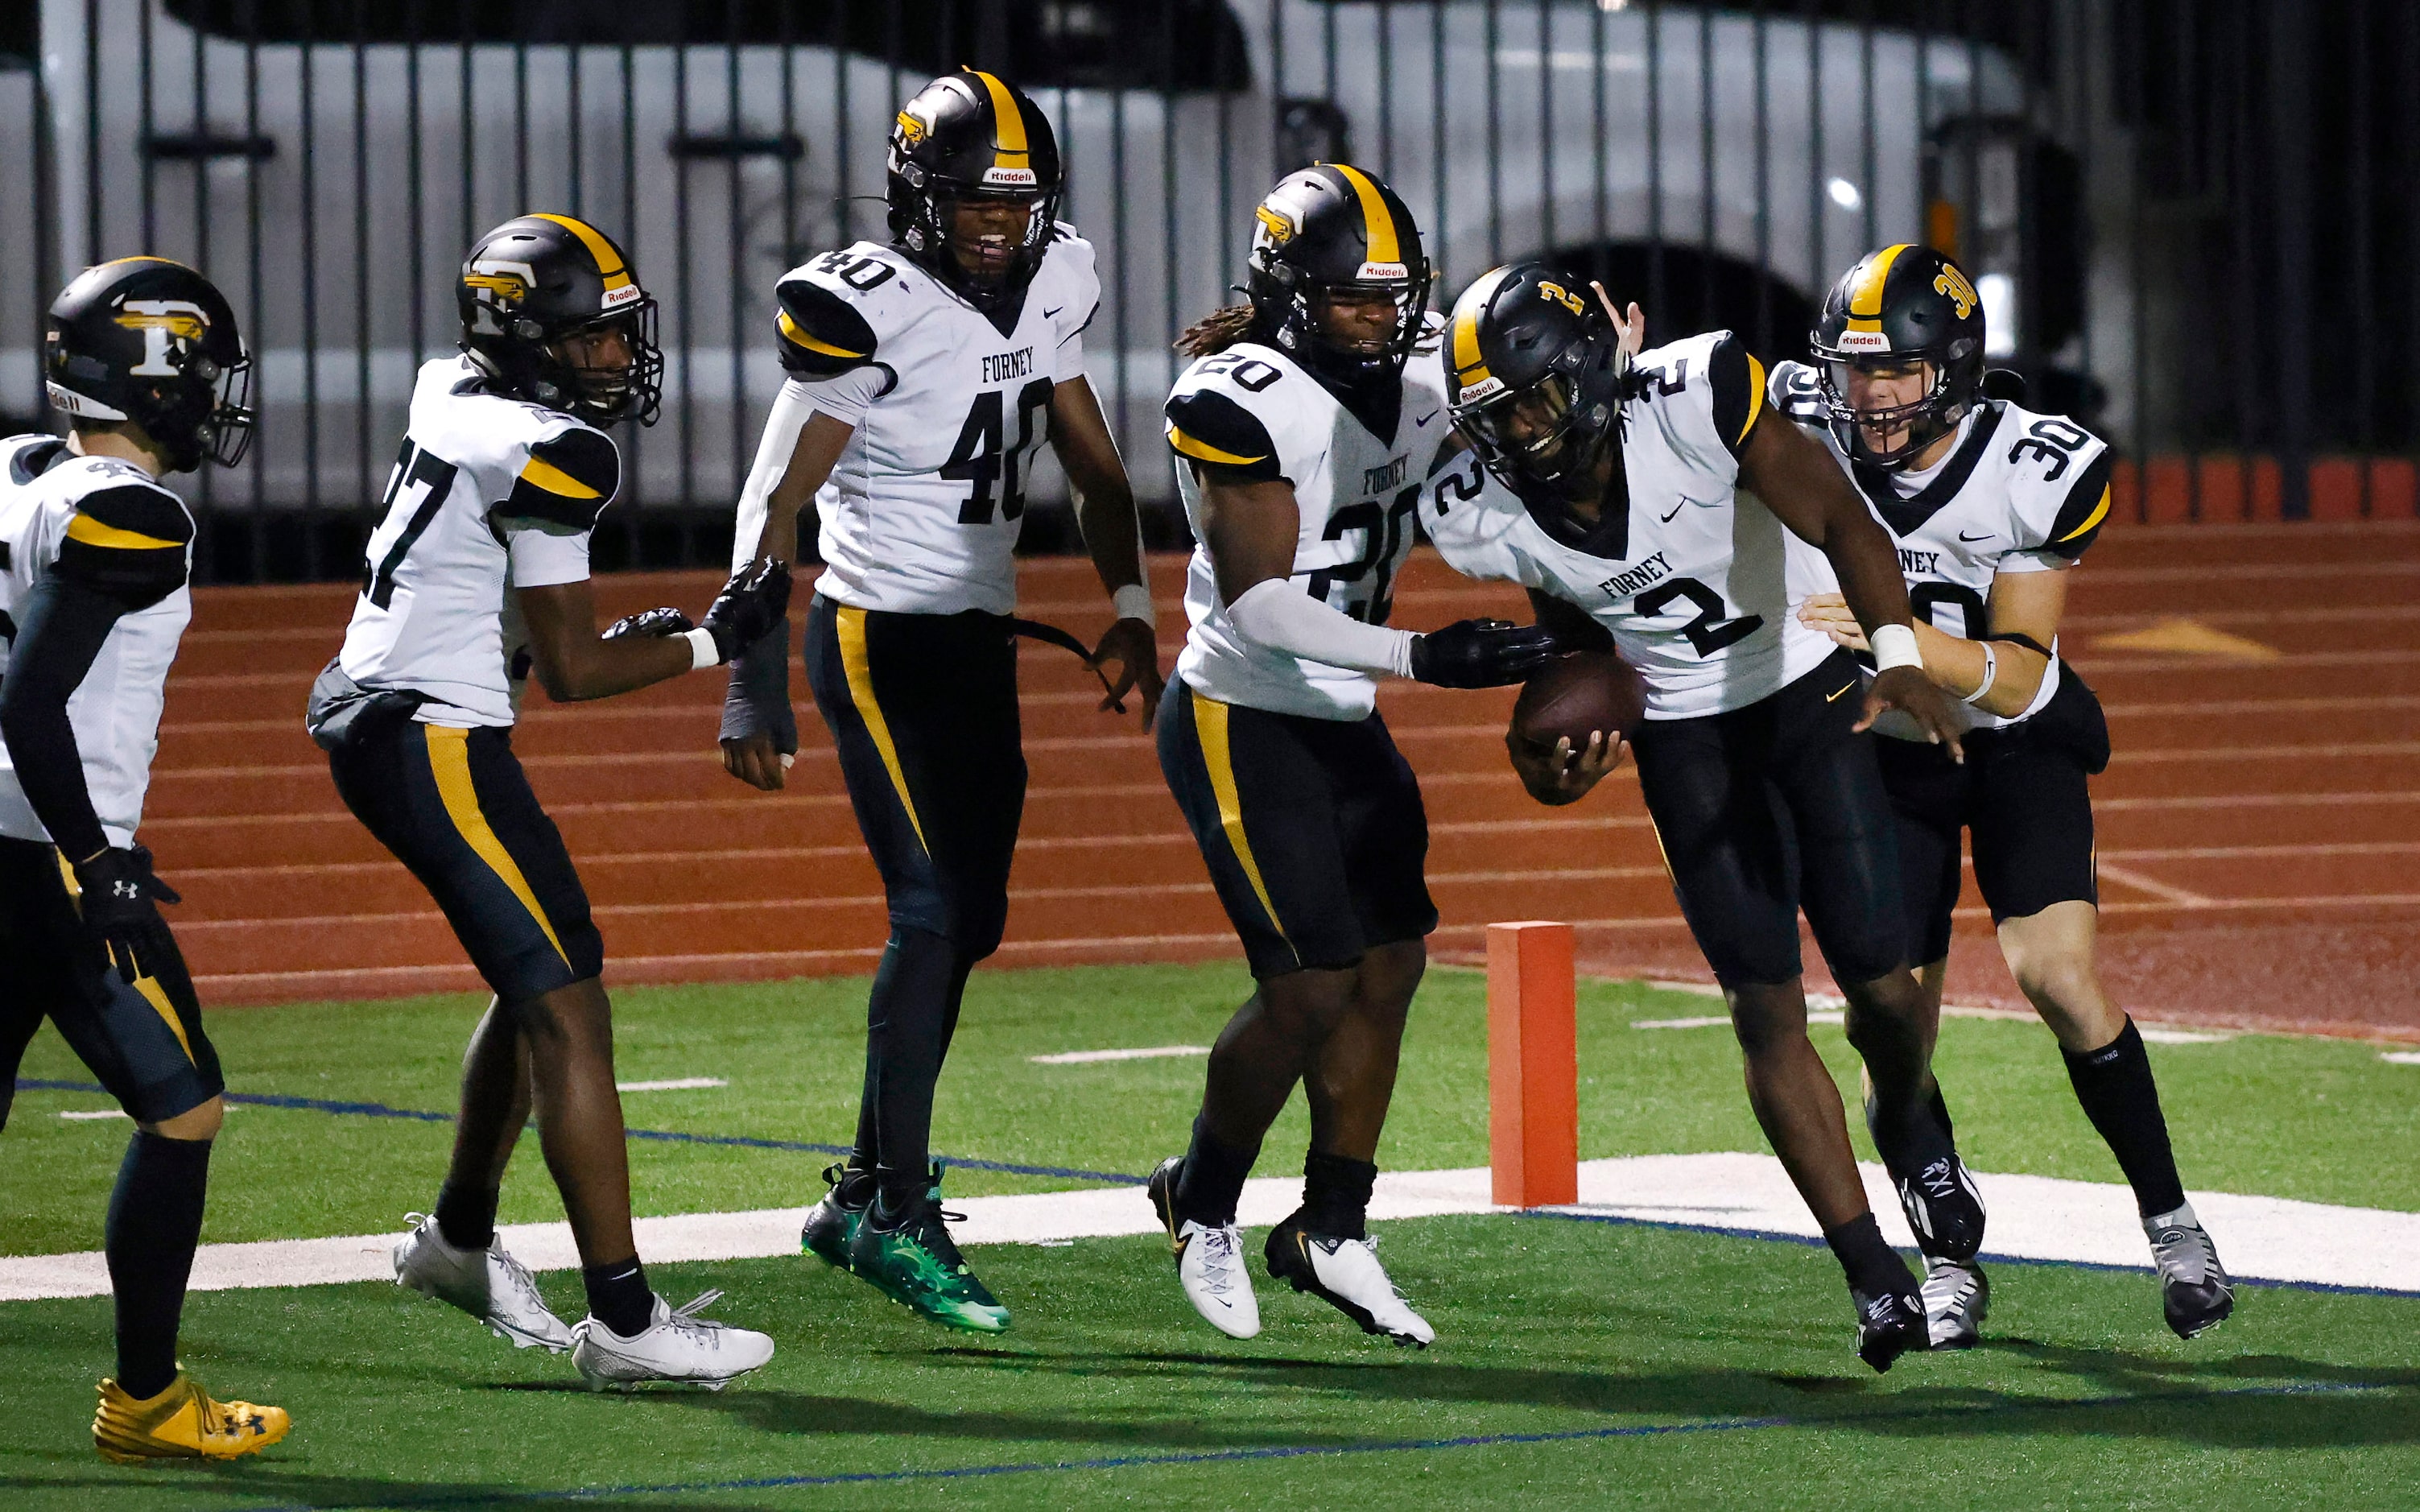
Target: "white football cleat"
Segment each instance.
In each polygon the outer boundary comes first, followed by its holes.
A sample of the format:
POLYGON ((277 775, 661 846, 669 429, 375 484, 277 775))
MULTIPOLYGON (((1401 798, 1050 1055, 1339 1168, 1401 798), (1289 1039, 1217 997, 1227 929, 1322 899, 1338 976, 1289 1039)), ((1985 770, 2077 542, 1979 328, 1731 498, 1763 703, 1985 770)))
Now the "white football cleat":
POLYGON ((1928 1260, 1927 1274, 1919 1291, 1927 1317, 1930 1347, 1933 1349, 1957 1349, 1972 1348, 1979 1343, 1981 1325, 1988 1314, 1990 1291, 1988 1280, 1978 1264, 1935 1257, 1928 1260))
POLYGON ((765 1334, 694 1316, 723 1295, 712 1289, 675 1310, 659 1296, 655 1297, 650 1325, 639 1334, 626 1339, 591 1315, 572 1327, 572 1361, 592 1390, 633 1386, 648 1380, 695 1384, 718 1392, 732 1380, 767 1364, 774 1353, 773 1340, 765 1334))
POLYGON ((446 1241, 433 1215, 409 1213, 412 1229, 394 1245, 392 1256, 397 1285, 448 1303, 479 1319, 490 1331, 520 1348, 540 1347, 557 1354, 570 1350, 574 1342, 572 1331, 550 1309, 528 1270, 504 1251, 499 1234, 486 1250, 463 1250, 446 1241))
POLYGON ((1287 1281, 1297 1291, 1316 1295, 1354 1319, 1365 1332, 1388 1336, 1399 1345, 1424 1348, 1435 1339, 1435 1330, 1408 1305, 1377 1259, 1375 1239, 1313 1234, 1303 1228, 1298 1212, 1272 1230, 1264 1251, 1272 1278, 1287 1281))
POLYGON ((1146 1190, 1167 1233, 1184 1292, 1198 1313, 1216 1329, 1232 1338, 1249 1339, 1262 1332, 1259 1310, 1243 1256, 1241 1231, 1233 1224, 1214 1227, 1174 1217, 1174 1186, 1182 1166, 1182 1157, 1165 1161, 1150 1177, 1146 1190))

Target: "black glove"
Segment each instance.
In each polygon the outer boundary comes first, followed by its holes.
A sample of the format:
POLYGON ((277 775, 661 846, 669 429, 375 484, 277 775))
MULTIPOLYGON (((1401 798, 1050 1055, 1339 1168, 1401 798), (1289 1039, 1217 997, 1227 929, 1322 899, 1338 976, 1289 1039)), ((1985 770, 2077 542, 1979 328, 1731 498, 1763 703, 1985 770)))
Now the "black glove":
POLYGON ((155 975, 163 961, 174 959, 175 943, 156 904, 181 902, 180 895, 152 874, 152 856, 146 847, 109 848, 74 866, 81 893, 81 912, 85 929, 130 985, 137 976, 155 975))
POLYGON ((1462 620, 1437 631, 1415 636, 1410 650, 1411 676, 1419 682, 1450 688, 1478 689, 1518 683, 1558 653, 1554 633, 1540 625, 1517 626, 1504 620, 1462 620))
POLYGON ((762 557, 730 578, 705 616, 702 626, 713 636, 721 662, 734 662, 784 618, 791 590, 791 575, 788 564, 762 557))
POLYGON ((682 611, 671 607, 659 607, 618 619, 603 631, 601 639, 613 640, 629 636, 673 638, 687 634, 696 627, 682 611))
POLYGON ((783 619, 731 663, 731 678, 719 738, 737 740, 761 733, 770 738, 778 754, 795 753, 799 746, 797 723, 789 691, 788 660, 792 643, 787 619, 783 619))

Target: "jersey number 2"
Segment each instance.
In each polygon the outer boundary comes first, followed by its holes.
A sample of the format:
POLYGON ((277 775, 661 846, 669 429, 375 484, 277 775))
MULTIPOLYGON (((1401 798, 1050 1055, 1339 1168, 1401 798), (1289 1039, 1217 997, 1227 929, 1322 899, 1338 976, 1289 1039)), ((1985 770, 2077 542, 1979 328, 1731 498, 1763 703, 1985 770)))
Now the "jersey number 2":
POLYGON ((1699 611, 1697 618, 1682 629, 1700 658, 1710 657, 1756 632, 1764 623, 1760 615, 1725 618, 1728 606, 1717 592, 1696 579, 1683 578, 1668 581, 1634 600, 1634 612, 1647 618, 1664 615, 1675 602, 1684 600, 1699 611))
POLYGON ((1001 520, 1017 521, 1024 507, 1020 464, 1023 453, 1035 438, 1035 414, 1048 410, 1054 391, 1049 380, 1034 379, 1016 394, 1016 441, 1003 449, 1005 396, 1002 390, 987 390, 976 395, 951 456, 938 473, 942 478, 970 482, 971 493, 961 505, 959 524, 990 524, 996 510, 992 486, 1001 484, 997 509, 1001 520))
POLYGON ((429 527, 450 492, 458 469, 453 464, 422 448, 407 435, 380 504, 384 516, 390 518, 401 500, 408 500, 413 512, 382 558, 374 563, 365 562, 363 592, 376 607, 389 608, 395 590, 395 574, 414 543, 429 527))

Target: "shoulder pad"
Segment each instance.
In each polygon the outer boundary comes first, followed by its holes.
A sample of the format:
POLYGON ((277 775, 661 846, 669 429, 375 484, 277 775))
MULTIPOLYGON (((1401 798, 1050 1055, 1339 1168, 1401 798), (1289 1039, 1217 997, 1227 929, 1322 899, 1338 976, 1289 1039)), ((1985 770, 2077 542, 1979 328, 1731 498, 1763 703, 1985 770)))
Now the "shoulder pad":
POLYGON ((64 456, 66 444, 63 438, 44 433, 10 437, 0 444, 7 456, 9 481, 20 486, 30 484, 64 456))
POLYGON ((1767 399, 1772 408, 1797 423, 1807 426, 1824 426, 1830 417, 1821 392, 1819 375, 1811 365, 1792 361, 1781 361, 1772 367, 1767 384, 1767 399))
POLYGON ((851 301, 816 277, 793 274, 783 279, 777 289, 780 306, 777 319, 782 366, 794 376, 811 380, 835 377, 874 361, 877 339, 872 324, 851 301))
POLYGON ((1712 391, 1714 421, 1726 447, 1736 457, 1742 453, 1765 409, 1767 378, 1763 365, 1732 333, 1721 333, 1707 356, 1708 379, 1712 391))
POLYGON ((2103 444, 2077 474, 2049 528, 2041 547, 2071 561, 2081 557, 2105 523, 2112 504, 2111 478, 2115 458, 2115 451, 2103 444))
POLYGON ((1263 421, 1233 397, 1215 387, 1194 387, 1171 395, 1165 407, 1167 438, 1171 449, 1218 481, 1238 483, 1274 480, 1285 476, 1275 442, 1263 421))
POLYGON ((190 515, 176 495, 149 482, 110 481, 79 498, 59 547, 58 576, 96 589, 134 609, 148 607, 184 585, 188 574, 188 549, 195 532, 190 515))
POLYGON ((598 430, 577 424, 530 444, 527 458, 506 498, 494 510, 504 518, 528 520, 581 534, 593 529, 600 512, 618 491, 620 474, 618 452, 611 440, 598 430))

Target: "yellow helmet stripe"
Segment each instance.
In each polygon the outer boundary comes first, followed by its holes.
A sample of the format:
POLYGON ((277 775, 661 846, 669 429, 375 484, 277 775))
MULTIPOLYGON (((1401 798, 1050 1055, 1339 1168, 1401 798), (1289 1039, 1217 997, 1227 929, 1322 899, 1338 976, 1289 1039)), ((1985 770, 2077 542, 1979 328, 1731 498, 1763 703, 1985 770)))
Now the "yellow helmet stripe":
POLYGON ((1353 188, 1358 199, 1364 221, 1366 243, 1365 261, 1375 263, 1401 263, 1403 259, 1396 224, 1376 183, 1361 171, 1347 164, 1330 164, 1353 188))
POLYGON ((1869 257, 1852 288, 1848 310, 1850 330, 1867 332, 1879 331, 1886 282, 1890 272, 1900 255, 1911 250, 1911 244, 1902 243, 1890 246, 1869 257))
POLYGON ((1483 362, 1479 342, 1479 320, 1510 271, 1509 264, 1486 273, 1465 292, 1458 304, 1453 322, 1453 364, 1457 377, 1465 386, 1485 382, 1489 375, 1483 362))
POLYGON ((1248 457, 1222 450, 1189 435, 1171 422, 1166 429, 1167 439, 1172 449, 1200 460, 1227 465, 1247 465, 1265 460, 1265 456, 1248 457))
POLYGON ((592 256, 604 281, 604 288, 609 291, 631 285, 633 281, 612 242, 594 227, 573 217, 549 212, 536 212, 533 217, 558 225, 573 232, 592 256))
POLYGON ((969 70, 984 85, 989 94, 995 116, 995 167, 1012 169, 1025 169, 1030 167, 1028 136, 1020 109, 1016 99, 1003 82, 989 72, 969 70))
POLYGON ((2102 521, 2110 509, 2111 502, 2111 490, 2105 487, 2095 509, 2079 526, 2059 538, 2060 542, 2071 540, 2089 532, 2102 521))
POLYGON ((867 353, 849 351, 817 339, 797 324, 785 310, 778 313, 777 319, 780 331, 786 339, 810 351, 825 355, 847 359, 863 358, 867 353))

